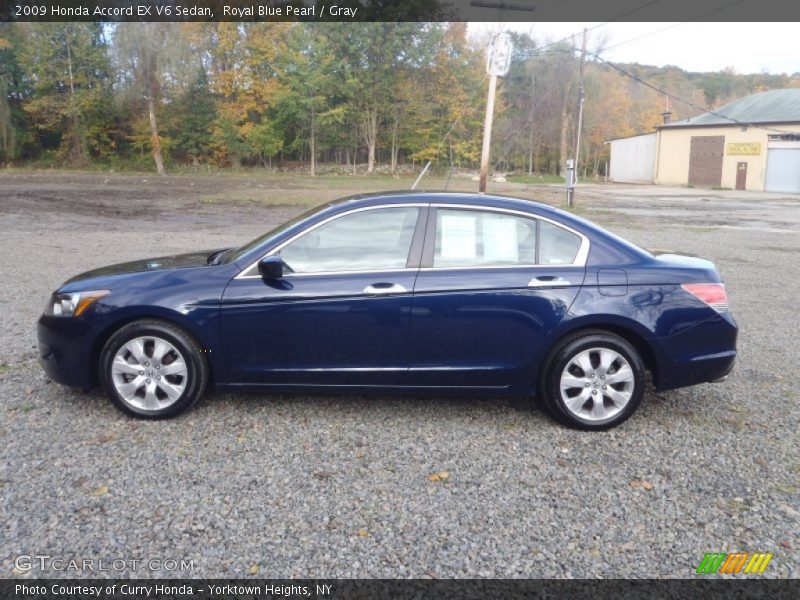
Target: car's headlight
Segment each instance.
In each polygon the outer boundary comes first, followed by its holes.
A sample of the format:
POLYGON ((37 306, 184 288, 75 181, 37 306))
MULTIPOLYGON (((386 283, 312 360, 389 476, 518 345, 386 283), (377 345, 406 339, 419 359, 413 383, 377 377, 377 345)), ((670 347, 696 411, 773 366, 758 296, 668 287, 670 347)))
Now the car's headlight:
POLYGON ((54 293, 44 311, 45 315, 63 317, 78 317, 92 304, 99 299, 111 293, 109 290, 98 290, 94 291, 86 291, 67 293, 54 293))

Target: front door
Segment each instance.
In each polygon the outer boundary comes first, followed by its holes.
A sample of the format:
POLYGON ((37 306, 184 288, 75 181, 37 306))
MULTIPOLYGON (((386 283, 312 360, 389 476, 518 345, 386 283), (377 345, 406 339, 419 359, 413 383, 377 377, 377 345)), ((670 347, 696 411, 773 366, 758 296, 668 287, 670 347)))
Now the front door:
POLYGON ((736 183, 735 190, 746 190, 747 170, 747 162, 738 162, 737 165, 736 179, 736 183))
POLYGON ((247 383, 317 385, 391 385, 401 382, 407 370, 407 340, 413 287, 417 271, 411 251, 416 230, 421 242, 424 226, 417 221, 426 211, 417 205, 360 210, 342 215, 312 228, 271 253, 282 257, 286 273, 282 279, 266 281, 259 276, 242 277, 232 280, 223 296, 221 321, 225 359, 233 381, 247 383))
POLYGON ((487 210, 438 207, 431 210, 421 269, 415 285, 409 346, 410 376, 416 384, 432 386, 501 388, 526 381, 541 356, 547 336, 566 314, 582 285, 585 274, 585 254, 587 241, 579 235, 546 220, 487 210))

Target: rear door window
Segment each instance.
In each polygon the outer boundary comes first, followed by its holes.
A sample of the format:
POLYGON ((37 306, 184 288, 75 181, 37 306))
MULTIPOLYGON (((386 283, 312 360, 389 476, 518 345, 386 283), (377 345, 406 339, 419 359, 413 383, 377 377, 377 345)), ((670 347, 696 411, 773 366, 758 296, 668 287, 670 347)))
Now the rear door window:
POLYGON ((557 265, 572 264, 580 248, 581 242, 581 238, 577 235, 563 228, 546 221, 541 220, 539 231, 539 258, 538 263, 541 265, 557 265))
POLYGON ((441 268, 454 267, 524 265, 534 265, 536 260, 536 238, 537 232, 535 219, 494 212, 458 209, 440 209, 436 211, 437 216, 433 266, 441 268))

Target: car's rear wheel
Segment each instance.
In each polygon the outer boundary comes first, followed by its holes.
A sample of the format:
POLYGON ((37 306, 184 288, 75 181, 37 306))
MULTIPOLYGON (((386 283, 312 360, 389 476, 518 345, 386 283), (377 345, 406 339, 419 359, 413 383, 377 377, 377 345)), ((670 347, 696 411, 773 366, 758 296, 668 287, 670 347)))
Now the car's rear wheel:
POLYGON ((641 402, 644 391, 644 365, 636 349, 621 337, 606 332, 592 332, 578 335, 565 341, 556 351, 549 363, 544 378, 542 393, 544 402, 553 416, 566 425, 584 430, 604 430, 618 425, 631 416, 641 402))
POLYGON ((135 417, 155 419, 174 416, 186 410, 196 402, 204 390, 208 379, 208 368, 195 341, 179 328, 160 321, 144 320, 128 324, 111 336, 101 353, 99 371, 101 385, 115 406, 124 412, 135 417))

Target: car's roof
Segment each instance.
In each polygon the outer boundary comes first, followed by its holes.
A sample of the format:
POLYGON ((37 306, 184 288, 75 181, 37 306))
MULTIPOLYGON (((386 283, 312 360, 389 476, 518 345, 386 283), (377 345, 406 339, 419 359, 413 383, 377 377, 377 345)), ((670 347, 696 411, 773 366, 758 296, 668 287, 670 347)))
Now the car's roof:
POLYGON ((398 204, 426 202, 445 204, 465 204, 501 208, 517 209, 527 212, 535 212, 545 215, 550 214, 555 217, 566 218, 570 220, 571 214, 567 212, 539 202, 520 198, 500 195, 459 192, 427 191, 417 191, 402 190, 354 195, 335 200, 320 208, 333 208, 345 210, 361 206, 371 206, 383 204, 398 204))

